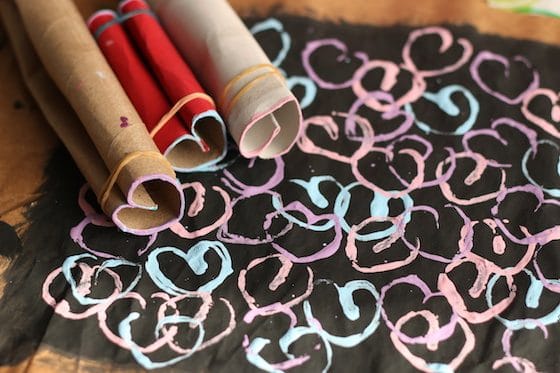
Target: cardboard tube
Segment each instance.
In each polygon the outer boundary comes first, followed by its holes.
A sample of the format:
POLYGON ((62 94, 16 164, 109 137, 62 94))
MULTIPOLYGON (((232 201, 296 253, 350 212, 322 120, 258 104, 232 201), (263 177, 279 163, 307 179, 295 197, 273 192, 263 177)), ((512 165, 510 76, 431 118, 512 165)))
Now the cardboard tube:
POLYGON ((292 147, 299 134, 302 119, 301 110, 296 99, 287 87, 282 76, 272 67, 269 59, 226 0, 148 0, 173 41, 203 84, 216 99, 218 108, 226 120, 229 129, 243 156, 269 158, 284 154, 292 147))
MULTIPOLYGON (((149 132, 155 127, 161 118, 171 109, 171 105, 146 67, 122 27, 115 12, 108 10, 102 10, 95 13, 89 18, 87 23, 90 30, 95 37, 101 50, 145 124, 149 132)), ((160 151, 165 152, 174 142, 177 138, 189 134, 178 118, 174 117, 167 122, 164 130, 158 132, 153 138, 160 151)))
POLYGON ((50 124, 69 150, 97 197, 101 200, 107 181, 114 169, 118 169, 123 159, 135 154, 145 154, 150 156, 136 158, 128 163, 118 175, 116 185, 108 191, 103 210, 122 231, 140 235, 147 235, 165 229, 180 219, 184 210, 184 196, 169 163, 162 156, 158 158, 151 156, 157 149, 128 99, 96 45, 72 1, 40 2, 32 0, 15 1, 19 9, 19 14, 11 2, 2 1, 2 13, 26 83, 50 124), (121 117, 126 117, 128 125, 123 128, 121 117))
MULTIPOLYGON (((190 70, 175 72, 177 63, 161 55, 165 48, 165 43, 161 43, 161 38, 143 38, 141 34, 136 36, 141 40, 136 43, 147 61, 153 66, 152 59, 155 59, 168 78, 162 81, 160 74, 155 74, 162 86, 171 85, 178 87, 178 94, 168 99, 135 48, 121 23, 121 19, 114 11, 102 10, 92 14, 87 23, 99 46, 158 147, 178 172, 189 172, 206 169, 219 162, 226 155, 225 138, 225 125, 216 111, 213 103, 200 99, 194 99, 183 106, 180 111, 186 119, 183 123, 175 114, 163 123, 162 119, 172 108, 171 102, 175 103, 195 91, 189 91, 185 88, 192 88, 202 93, 202 89, 196 81, 189 87, 188 82, 195 79, 190 70), (207 143, 210 149, 202 149, 207 143)), ((150 15, 144 14, 160 32, 166 38, 165 34, 155 19, 150 15)), ((140 13, 135 21, 146 33, 152 29, 143 25, 140 13)), ((176 52, 178 59, 182 58, 176 52)))

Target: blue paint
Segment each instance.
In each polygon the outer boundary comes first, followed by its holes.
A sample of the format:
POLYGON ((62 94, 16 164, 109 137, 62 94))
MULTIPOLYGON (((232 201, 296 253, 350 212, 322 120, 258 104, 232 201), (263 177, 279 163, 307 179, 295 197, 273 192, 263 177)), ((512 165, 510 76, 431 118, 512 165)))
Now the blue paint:
POLYGON ((453 131, 442 131, 432 128, 430 124, 420 121, 416 116, 411 104, 405 105, 405 110, 411 114, 416 118, 415 123, 419 128, 427 134, 449 135, 458 136, 464 135, 466 133, 475 125, 480 109, 479 103, 475 96, 465 87, 458 85, 451 85, 441 89, 439 92, 435 93, 425 92, 422 96, 427 100, 435 104, 444 112, 448 115, 456 118, 461 112, 460 108, 454 103, 451 97, 455 93, 462 93, 465 98, 467 99, 469 108, 469 115, 467 119, 453 131))
MULTIPOLYGON (((555 324, 560 320, 560 302, 553 310, 546 315, 536 319, 532 318, 510 320, 500 316, 494 316, 498 320, 508 328, 514 331, 524 329, 534 329, 543 326, 555 324)), ((543 292, 542 282, 530 271, 526 269, 522 269, 529 277, 531 283, 527 291, 525 302, 528 308, 536 309, 538 305, 543 292)), ((489 280, 485 296, 488 307, 493 307, 492 292, 496 283, 502 276, 494 274, 489 280)), ((560 284, 560 280, 547 280, 556 285, 560 284)))
MULTIPOLYGON (((92 259, 97 260, 98 258, 93 255, 85 253, 68 257, 63 263, 62 268, 62 272, 66 280, 69 284, 74 298, 82 305, 92 305, 104 303, 110 296, 110 295, 105 298, 93 298, 81 295, 78 290, 78 286, 71 272, 72 268, 76 267, 77 263, 82 259, 92 259)), ((122 259, 110 259, 104 261, 101 265, 99 271, 96 272, 94 279, 96 283, 100 272, 109 268, 116 268, 122 266, 128 266, 136 268, 138 271, 134 278, 128 286, 120 292, 119 297, 123 297, 135 288, 141 277, 142 273, 142 267, 138 264, 122 259)))
MULTIPOLYGON (((350 206, 351 196, 350 190, 362 184, 356 182, 342 188, 335 201, 334 208, 334 213, 339 219, 342 227, 345 232, 350 232, 351 226, 346 220, 345 216, 350 206)), ((376 193, 370 203, 370 214, 374 217, 385 218, 389 216, 389 203, 391 199, 376 193)), ((383 230, 376 231, 366 234, 362 234, 356 233, 356 240, 361 241, 369 241, 383 239, 388 237, 392 234, 396 232, 396 225, 392 226, 383 230)), ((403 218, 404 224, 408 223, 411 219, 411 209, 414 205, 413 199, 408 195, 403 195, 400 199, 403 203, 405 212, 403 218)), ((393 191, 388 192, 393 194, 393 191)))
POLYGON ((279 34, 281 40, 282 46, 276 57, 271 58, 273 65, 278 67, 282 64, 286 57, 291 47, 291 38, 289 34, 285 31, 282 23, 274 18, 270 18, 266 20, 255 24, 250 30, 253 35, 266 31, 270 30, 275 31, 279 34))
POLYGON ((163 253, 172 253, 182 259, 188 264, 195 274, 202 275, 208 270, 208 264, 204 257, 208 251, 213 250, 219 257, 221 261, 220 273, 213 279, 196 289, 196 291, 210 293, 224 282, 225 279, 233 273, 232 262, 228 251, 222 243, 215 241, 201 241, 189 249, 187 253, 174 247, 166 247, 158 248, 151 252, 146 262, 146 271, 156 285, 162 290, 172 295, 188 294, 189 290, 179 287, 172 282, 161 270, 158 256, 163 253))
MULTIPOLYGON (((361 314, 360 309, 354 301, 353 294, 357 291, 364 290, 370 293, 375 299, 375 305, 367 310, 375 309, 372 319, 362 332, 347 336, 336 336, 331 334, 324 330, 318 331, 326 340, 335 345, 347 348, 351 348, 356 346, 364 341, 372 335, 377 329, 380 323, 381 308, 379 302, 380 295, 374 286, 369 282, 365 280, 354 280, 341 287, 334 283, 334 285, 338 293, 338 299, 344 314, 348 320, 355 321, 359 319, 361 314)), ((304 313, 308 322, 315 319, 313 315, 310 303, 306 300, 304 303, 304 313)))
POLYGON ((200 321, 196 319, 186 316, 169 316, 160 321, 154 334, 159 335, 161 328, 168 324, 182 324, 186 323, 194 325, 198 327, 198 337, 189 353, 161 362, 154 362, 148 357, 140 351, 140 347, 132 340, 131 322, 140 318, 140 314, 136 312, 132 312, 129 316, 119 323, 118 330, 121 337, 128 345, 132 354, 138 363, 146 369, 158 369, 173 365, 192 356, 196 352, 203 342, 205 333, 200 321))
MULTIPOLYGON (((528 168, 528 164, 529 158, 532 152, 532 148, 529 148, 524 155, 522 161, 522 171, 524 175, 530 183, 536 186, 549 195, 555 198, 560 198, 560 188, 546 188, 542 185, 537 183, 534 179, 530 174, 528 168)), ((554 147, 558 151, 560 151, 560 147, 556 143, 549 140, 540 140, 537 144, 537 150, 539 145, 546 144, 554 147)), ((560 158, 556 166, 556 171, 560 176, 560 158)))

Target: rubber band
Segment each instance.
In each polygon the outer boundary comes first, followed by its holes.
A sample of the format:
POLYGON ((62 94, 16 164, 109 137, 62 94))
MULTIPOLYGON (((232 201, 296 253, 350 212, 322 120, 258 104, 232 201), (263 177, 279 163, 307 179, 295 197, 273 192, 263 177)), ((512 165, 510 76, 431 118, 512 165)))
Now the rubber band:
MULTIPOLYGON (((139 151, 130 153, 122 159, 115 169, 114 169, 105 183, 101 191, 99 202, 104 212, 105 210, 105 206, 108 200, 110 194, 119 176, 122 171, 129 163, 138 158, 142 157, 156 159, 162 159, 166 161, 165 163, 168 164, 168 163, 164 156, 160 152, 154 151, 139 151)), ((169 164, 169 168, 172 170, 173 174, 174 172, 169 164)))
POLYGON ((220 102, 222 103, 226 100, 230 90, 238 81, 258 70, 266 68, 272 71, 277 71, 276 67, 269 63, 265 63, 261 64, 258 64, 250 67, 244 70, 235 76, 228 82, 224 88, 222 95, 220 98, 220 102))
POLYGON ((98 16, 105 14, 110 14, 115 17, 115 18, 105 23, 98 28, 93 34, 93 35, 96 40, 100 38, 101 34, 107 30, 114 25, 121 24, 130 19, 136 16, 144 14, 152 17, 157 20, 156 16, 151 10, 147 9, 137 10, 129 12, 125 14, 120 14, 113 11, 103 10, 98 12, 91 16, 88 22, 88 28, 90 22, 98 16), (101 13, 105 11, 107 13, 101 13))
POLYGON ((196 99, 203 99, 207 101, 213 105, 215 104, 212 98, 208 95, 204 93, 196 92, 183 97, 160 119, 160 120, 153 129, 149 133, 150 137, 154 138, 157 134, 177 112, 179 112, 183 106, 192 101, 196 99))
POLYGON ((158 19, 156 15, 149 9, 136 9, 138 10, 131 11, 123 14, 120 10, 119 13, 119 18, 118 18, 121 23, 123 23, 129 19, 139 15, 148 15, 152 17, 157 20, 158 19))
POLYGON ((283 77, 278 70, 275 69, 259 76, 255 78, 242 87, 229 102, 226 107, 223 111, 224 116, 227 117, 232 108, 238 100, 242 97, 249 91, 259 82, 271 76, 278 78, 281 83, 284 84, 284 80, 283 77))
POLYGON ((93 21, 93 20, 100 16, 105 15, 110 15, 114 17, 113 19, 109 21, 98 27, 96 31, 92 34, 97 41, 103 32, 104 32, 111 27, 115 25, 120 23, 118 16, 115 12, 103 10, 96 13, 89 18, 88 23, 88 28, 93 21))

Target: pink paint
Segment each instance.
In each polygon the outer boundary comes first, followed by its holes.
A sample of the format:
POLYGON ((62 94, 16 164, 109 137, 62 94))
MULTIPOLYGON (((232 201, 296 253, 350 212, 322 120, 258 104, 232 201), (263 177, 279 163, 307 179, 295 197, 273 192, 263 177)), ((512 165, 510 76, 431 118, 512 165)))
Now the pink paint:
MULTIPOLYGON (((233 212, 232 211, 231 199, 227 192, 219 187, 215 186, 211 188, 217 192, 218 192, 222 199, 224 204, 224 213, 212 223, 204 227, 198 229, 194 231, 190 231, 179 222, 171 226, 169 229, 182 238, 193 239, 204 236, 215 230, 226 223, 231 217, 233 212)), ((195 200, 191 206, 195 206, 195 208, 189 211, 188 216, 192 218, 199 214, 204 207, 205 203, 205 199, 204 197, 206 190, 200 183, 194 183, 195 191, 196 195, 195 200)))
MULTIPOLYGON (((528 232, 524 233, 524 237, 517 237, 509 231, 506 225, 508 223, 507 219, 500 219, 498 216, 500 211, 500 207, 509 194, 522 193, 532 194, 538 202, 535 211, 546 205, 560 206, 560 201, 553 199, 545 199, 542 190, 534 185, 528 184, 529 185, 511 187, 503 190, 496 196, 496 204, 492 207, 491 212, 494 217, 494 221, 498 227, 508 239, 518 244, 526 245, 529 244, 535 244, 544 245, 551 241, 560 239, 560 225, 545 229, 537 233, 528 232)), ((520 227, 520 229, 527 229, 524 227, 520 227)))
MULTIPOLYGON (((118 274, 107 268, 103 270, 114 280, 114 289, 110 295, 102 301, 94 305, 88 306, 86 310, 81 312, 75 312, 71 310, 70 303, 65 299, 58 301, 50 294, 50 287, 53 282, 62 272, 62 268, 60 267, 50 273, 46 278, 42 288, 42 297, 45 302, 46 303, 53 308, 55 313, 65 318, 72 320, 79 320, 87 318, 97 313, 113 301, 119 297, 123 289, 122 283, 118 274)), ((98 265, 90 268, 80 266, 80 268, 87 268, 86 271, 82 275, 82 281, 87 281, 91 283, 91 278, 100 266, 98 265)))
POLYGON ((255 259, 249 263, 246 269, 240 271, 238 279, 238 287, 250 310, 244 317, 245 323, 251 323, 256 316, 266 316, 283 313, 290 317, 292 326, 297 325, 297 318, 291 308, 307 299, 313 290, 313 271, 307 266, 308 275, 307 286, 303 294, 292 298, 285 303, 279 302, 263 306, 257 303, 254 297, 247 292, 246 285, 246 281, 247 273, 252 269, 272 259, 278 260, 281 265, 275 277, 268 285, 269 288, 272 292, 278 290, 279 286, 285 283, 293 267, 293 263, 286 257, 280 254, 275 254, 264 257, 255 259))
POLYGON ((333 113, 333 116, 345 118, 352 121, 357 124, 361 131, 361 142, 355 145, 357 148, 352 155, 343 155, 327 148, 323 148, 315 144, 307 135, 307 129, 312 125, 322 127, 333 141, 339 140, 339 127, 332 116, 315 116, 304 120, 303 125, 302 136, 298 139, 297 144, 301 151, 305 153, 318 155, 340 162, 350 164, 353 158, 358 154, 364 154, 374 145, 374 132, 369 121, 367 119, 354 115, 342 113, 333 113))
POLYGON ((121 128, 125 128, 131 125, 130 124, 128 121, 129 119, 126 117, 122 116, 121 118, 120 116, 120 122, 121 120, 120 126, 121 128))
MULTIPOLYGON (((321 88, 331 90, 336 90, 350 87, 355 80, 355 77, 341 83, 334 83, 326 81, 319 77, 315 70, 312 66, 310 61, 313 54, 320 48, 328 46, 334 47, 340 51, 337 62, 341 62, 346 60, 348 56, 348 49, 345 43, 333 38, 334 39, 325 39, 308 42, 302 53, 302 62, 305 70, 309 77, 321 88)), ((361 61, 363 66, 369 59, 366 53, 362 52, 356 52, 352 55, 361 61)))
POLYGON ((359 224, 353 226, 348 234, 347 243, 345 250, 347 256, 351 263, 353 268, 358 271, 364 273, 379 273, 394 270, 405 266, 415 260, 419 252, 419 244, 416 246, 409 245, 405 242, 410 251, 408 256, 402 260, 397 260, 386 263, 373 265, 366 267, 360 265, 358 259, 358 250, 356 244, 356 234, 367 225, 376 222, 383 222, 387 221, 392 223, 398 229, 393 234, 372 247, 372 251, 376 253, 380 253, 391 246, 396 242, 403 237, 404 233, 405 227, 402 221, 402 215, 397 217, 377 217, 373 216, 366 219, 359 224))
MULTIPOLYGON (((397 191, 387 191, 378 186, 373 182, 364 177, 359 168, 359 162, 365 154, 356 153, 352 158, 351 168, 356 180, 365 187, 388 198, 400 198, 421 187, 424 182, 425 172, 425 162, 423 157, 416 149, 405 149, 397 150, 397 155, 405 155, 409 157, 414 161, 416 168, 415 175, 413 179, 410 183, 406 182, 404 183, 392 165, 389 165, 390 171, 400 179, 401 184, 406 185, 405 189, 397 191)), ((385 148, 373 147, 369 151, 381 153, 385 155, 388 163, 392 161, 395 155, 392 151, 385 148)), ((437 177, 442 177, 441 172, 437 177)))
MULTIPOLYGON (((250 245, 255 245, 271 243, 277 238, 287 234, 293 227, 293 223, 289 222, 276 234, 271 234, 267 232, 271 225, 272 219, 281 216, 280 212, 275 210, 265 216, 263 223, 264 238, 256 237, 247 237, 240 234, 230 232, 229 230, 228 219, 218 228, 217 236, 220 241, 237 244, 250 245)), ((239 202, 253 197, 253 195, 249 196, 245 196, 236 197, 231 203, 231 210, 233 215, 234 208, 239 202)), ((272 198, 278 198, 281 202, 281 197, 278 193, 270 191, 263 191, 261 194, 268 195, 272 198)))
MULTIPOLYGON (((108 314, 107 314, 109 307, 115 303, 113 302, 109 302, 97 312, 99 326, 100 330, 104 333, 105 337, 112 343, 124 349, 130 349, 131 346, 119 336, 114 333, 107 325, 108 314)), ((146 346, 138 346, 140 352, 145 353, 153 353, 173 340, 178 331, 178 327, 173 327, 168 333, 164 333, 160 338, 158 338, 153 342, 146 346)), ((146 300, 139 293, 131 292, 119 299, 132 299, 138 301, 142 309, 145 310, 147 305, 146 300)))
MULTIPOLYGON (((275 171, 268 181, 266 181, 263 185, 255 186, 245 184, 238 180, 229 170, 224 170, 225 178, 222 178, 222 182, 231 189, 242 197, 251 197, 269 191, 279 185, 284 179, 284 175, 285 163, 281 157, 278 157, 273 160, 275 164, 275 171)), ((249 163, 254 165, 254 160, 249 163)))
POLYGON ((403 48, 402 55, 404 63, 404 67, 412 72, 416 72, 419 77, 423 78, 434 77, 452 72, 457 70, 467 63, 473 53, 473 46, 469 40, 462 38, 457 39, 457 43, 463 48, 463 52, 460 58, 454 63, 439 69, 425 70, 418 69, 411 55, 411 51, 415 42, 422 37, 429 35, 436 35, 440 37, 441 43, 439 50, 440 55, 432 57, 431 61, 438 61, 442 54, 446 53, 453 45, 454 37, 450 31, 441 27, 425 27, 427 28, 418 29, 411 32, 408 39, 403 48))
POLYGON ((392 103, 384 103, 377 98, 373 93, 376 89, 369 91, 364 88, 362 81, 366 75, 372 71, 379 69, 385 71, 379 88, 385 92, 390 92, 396 85, 402 69, 396 64, 390 61, 378 60, 370 60, 359 68, 354 74, 352 88, 356 96, 360 99, 364 101, 365 105, 379 112, 385 112, 392 111, 405 105, 413 102, 420 98, 426 89, 426 83, 422 76, 412 71, 411 88, 400 97, 395 99, 392 103))
MULTIPOLYGON (((458 320, 458 324, 461 328, 465 336, 465 341, 460 351, 447 365, 451 371, 457 369, 463 362, 468 355, 474 350, 475 344, 475 337, 468 324, 460 318, 458 320)), ((416 368, 425 372, 431 372, 433 371, 424 359, 413 354, 404 343, 400 340, 395 332, 391 332, 390 337, 396 349, 416 368)), ((398 320, 395 325, 398 331, 407 321, 417 315, 413 312, 409 312, 398 320)))
POLYGON ((521 103, 526 95, 540 86, 540 77, 538 71, 532 67, 531 63, 524 57, 518 55, 513 58, 514 61, 524 64, 527 68, 532 70, 532 79, 528 87, 521 92, 518 96, 512 98, 507 96, 504 94, 490 88, 482 79, 479 72, 480 66, 484 63, 492 62, 501 64, 504 68, 504 76, 509 79, 510 73, 510 63, 507 57, 485 50, 480 52, 475 58, 470 67, 470 72, 474 80, 482 90, 491 95, 510 105, 516 105, 521 103))
POLYGON ((424 294, 423 305, 430 299, 436 297, 440 297, 445 300, 445 297, 439 292, 433 292, 423 280, 416 275, 409 275, 392 281, 381 289, 380 298, 378 303, 381 308, 381 315, 387 326, 396 337, 401 341, 407 344, 424 344, 432 346, 437 346, 437 344, 450 338, 454 333, 458 318, 456 313, 452 313, 449 322, 430 330, 423 336, 410 337, 395 326, 388 316, 386 307, 382 307, 388 292, 394 287, 402 284, 411 285, 419 289, 424 294))
MULTIPOLYGON (((73 241, 86 251, 91 253, 97 257, 106 259, 111 258, 117 258, 120 256, 105 251, 95 250, 91 248, 84 238, 84 232, 89 226, 108 228, 115 227, 115 224, 111 221, 102 213, 98 212, 87 202, 86 195, 90 187, 86 184, 80 188, 78 199, 78 204, 84 213, 85 217, 75 226, 70 231, 70 236, 73 241)), ((147 251, 157 238, 157 233, 149 234, 145 247, 138 249, 138 255, 141 255, 147 251)))
POLYGON ((551 135, 557 138, 560 138, 560 132, 557 128, 557 124, 549 122, 549 121, 533 113, 529 108, 530 105, 533 99, 538 96, 544 96, 552 103, 551 114, 553 122, 560 122, 560 113, 558 108, 557 110, 557 104, 559 100, 559 94, 549 89, 543 88, 538 88, 530 91, 524 96, 523 103, 521 110, 525 117, 530 121, 551 135))
POLYGON ((305 222, 312 225, 322 221, 333 221, 334 236, 333 239, 317 251, 312 254, 305 256, 300 256, 293 254, 290 250, 285 248, 273 241, 271 244, 274 249, 294 263, 309 263, 328 258, 335 254, 340 247, 342 241, 343 235, 342 229, 339 221, 336 215, 332 214, 328 214, 316 215, 299 201, 295 201, 282 208, 282 211, 296 211, 303 214, 305 217, 305 222))
POLYGON ((478 272, 477 277, 469 291, 470 296, 474 298, 479 298, 485 288, 490 276, 500 270, 495 264, 481 257, 472 254, 467 258, 458 260, 451 263, 447 266, 444 273, 440 273, 438 277, 438 288, 447 299, 457 314, 468 321, 473 324, 485 323, 500 314, 511 305, 516 295, 516 288, 512 275, 508 273, 504 273, 509 291, 507 297, 503 299, 485 311, 480 312, 468 310, 463 298, 448 275, 453 269, 464 263, 470 263, 474 264, 478 272))
MULTIPOLYGON (((505 357, 497 360, 493 363, 492 368, 496 370, 506 365, 511 365, 517 372, 528 373, 538 373, 535 364, 529 360, 521 357, 512 356, 511 349, 511 339, 514 332, 507 328, 504 332, 502 339, 502 344, 504 351, 505 357)), ((539 328, 543 333, 545 338, 548 338, 548 333, 546 327, 540 325, 539 328)))
MULTIPOLYGON (((374 92, 356 100, 348 112, 346 121, 345 122, 345 131, 348 137, 354 141, 364 142, 366 135, 356 136, 356 118, 358 118, 357 112, 365 103, 370 98, 380 101, 385 101, 390 105, 396 105, 392 95, 386 92, 380 91, 374 91, 374 92)), ((412 115, 406 111, 395 107, 394 110, 390 110, 382 113, 381 118, 384 120, 392 120, 398 117, 404 117, 403 121, 394 130, 384 133, 377 133, 375 137, 375 142, 378 143, 386 141, 389 141, 404 135, 414 124, 414 119, 412 115)), ((381 129, 382 126, 378 123, 377 128, 381 129)))
MULTIPOLYGON (((466 186, 470 186, 479 181, 489 166, 489 160, 477 153, 467 152, 452 154, 452 155, 439 163, 436 168, 436 177, 440 178, 443 174, 443 166, 451 161, 451 159, 472 159, 475 163, 475 169, 464 179, 464 183, 466 186)), ((506 177, 505 170, 499 169, 501 177, 499 186, 497 191, 469 198, 460 198, 456 196, 452 190, 451 186, 447 181, 440 184, 440 188, 444 196, 451 202, 463 206, 468 205, 472 205, 488 201, 496 198, 500 193, 506 189, 505 185, 506 177)))

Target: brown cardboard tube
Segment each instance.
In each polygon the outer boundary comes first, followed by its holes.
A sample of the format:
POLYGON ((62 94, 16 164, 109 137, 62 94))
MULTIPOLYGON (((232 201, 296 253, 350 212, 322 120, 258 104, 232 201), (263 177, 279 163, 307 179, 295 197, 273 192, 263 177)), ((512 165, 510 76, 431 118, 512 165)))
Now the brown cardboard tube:
MULTIPOLYGON (((40 2, 29 0, 16 1, 17 9, 11 1, 0 1, 2 17, 27 86, 50 124, 68 149, 84 176, 99 199, 113 170, 118 169, 122 161, 132 154, 154 154, 157 149, 147 133, 136 112, 97 47, 72 1, 40 2), (128 119, 128 126, 121 128, 121 116, 128 119)), ((165 229, 180 219, 184 210, 184 196, 170 164, 163 157, 141 156, 129 162, 118 175, 115 186, 108 191, 103 210, 123 231, 139 235, 147 235, 165 229)))

